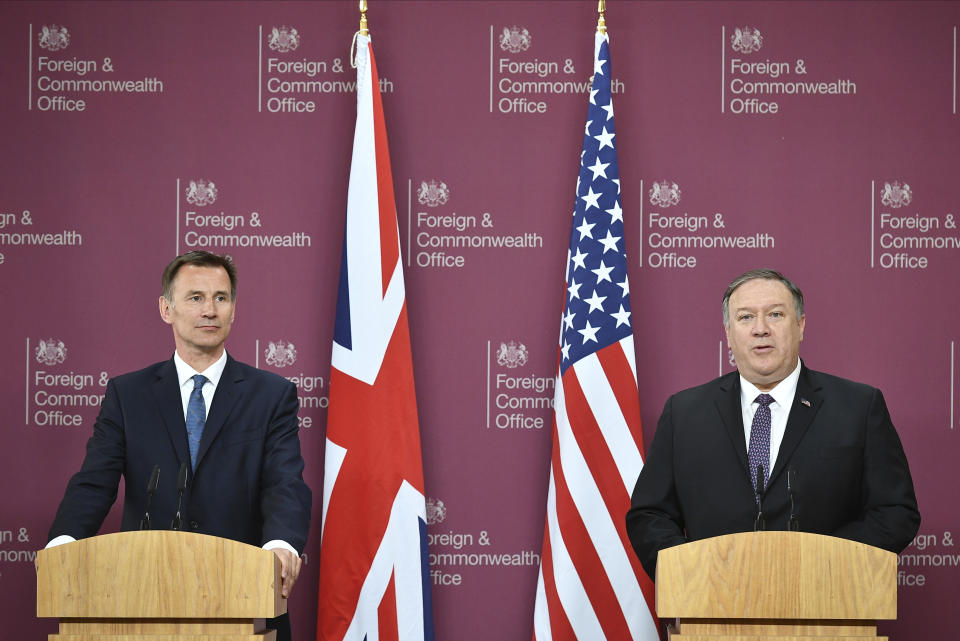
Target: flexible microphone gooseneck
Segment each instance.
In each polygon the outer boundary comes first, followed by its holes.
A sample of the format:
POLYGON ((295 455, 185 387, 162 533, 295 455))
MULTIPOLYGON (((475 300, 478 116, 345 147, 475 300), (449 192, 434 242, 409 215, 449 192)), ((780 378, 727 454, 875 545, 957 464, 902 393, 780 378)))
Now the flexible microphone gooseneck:
POLYGON ((756 490, 757 496, 758 512, 755 520, 754 531, 765 531, 765 522, 762 503, 765 493, 763 469, 763 465, 758 463, 757 470, 757 485, 756 490))
POLYGON ((178 501, 177 510, 171 524, 171 530, 182 530, 183 526, 181 512, 183 494, 187 486, 188 468, 186 463, 182 463, 179 470, 178 479, 178 501))
POLYGON ((158 484, 160 468, 159 464, 155 464, 152 471, 147 487, 147 503, 145 513, 140 522, 140 530, 148 530, 152 529, 152 524, 150 514, 150 508, 153 496, 156 492, 158 484))
POLYGON ((796 469, 791 465, 787 471, 787 487, 790 503, 790 513, 788 521, 788 531, 799 531, 799 521, 797 516, 796 503, 796 469))

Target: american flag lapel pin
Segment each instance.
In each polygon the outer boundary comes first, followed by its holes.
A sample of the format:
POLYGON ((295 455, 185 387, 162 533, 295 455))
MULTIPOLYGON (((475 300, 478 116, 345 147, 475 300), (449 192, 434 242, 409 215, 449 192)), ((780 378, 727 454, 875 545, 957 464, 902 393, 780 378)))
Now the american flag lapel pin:
POLYGON ((801 398, 799 402, 807 407, 811 407, 811 402, 805 398, 801 398))

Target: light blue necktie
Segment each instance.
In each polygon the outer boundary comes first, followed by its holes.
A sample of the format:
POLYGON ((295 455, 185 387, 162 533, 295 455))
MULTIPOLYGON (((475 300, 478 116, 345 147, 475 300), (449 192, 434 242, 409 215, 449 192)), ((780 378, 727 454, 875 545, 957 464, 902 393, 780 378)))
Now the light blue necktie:
POLYGON ((195 469, 197 454, 205 423, 206 417, 205 403, 202 394, 202 388, 207 380, 205 376, 198 374, 193 376, 194 386, 188 402, 186 416, 186 426, 192 467, 195 469))

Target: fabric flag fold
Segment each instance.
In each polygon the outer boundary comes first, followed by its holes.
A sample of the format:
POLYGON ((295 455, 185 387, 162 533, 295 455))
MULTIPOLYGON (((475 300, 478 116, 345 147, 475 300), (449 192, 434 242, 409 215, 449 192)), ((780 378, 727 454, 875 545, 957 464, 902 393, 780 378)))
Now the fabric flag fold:
POLYGON ((653 605, 653 586, 634 554, 626 534, 625 519, 633 487, 643 465, 643 447, 632 326, 611 87, 609 38, 598 32, 595 42, 594 73, 583 142, 567 266, 554 403, 553 444, 544 536, 535 605, 533 638, 537 641, 655 641, 659 639, 653 605))
POLYGON ((433 629, 422 460, 396 206, 383 111, 376 67, 369 37, 357 35, 357 116, 347 199, 347 209, 332 356, 323 495, 317 639, 324 641, 432 641, 433 629))

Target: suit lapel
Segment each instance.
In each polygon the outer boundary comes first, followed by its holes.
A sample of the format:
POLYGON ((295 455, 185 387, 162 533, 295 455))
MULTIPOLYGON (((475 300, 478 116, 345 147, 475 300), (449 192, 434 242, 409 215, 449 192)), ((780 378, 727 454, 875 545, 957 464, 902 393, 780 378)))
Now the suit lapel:
POLYGON ((824 401, 819 392, 820 387, 806 366, 802 366, 793 403, 789 413, 784 435, 770 479, 770 484, 786 468, 794 451, 808 429, 824 401))
POLYGON ((721 379, 719 393, 715 401, 715 405, 744 471, 747 472, 747 454, 740 399, 740 392, 739 375, 735 372, 721 379))
POLYGON ((175 365, 172 359, 161 364, 157 372, 157 377, 153 386, 152 392, 161 418, 177 456, 178 462, 182 463, 190 460, 180 387, 175 365))
POLYGON ((201 463, 211 444, 223 428, 227 419, 236 403, 244 392, 243 376, 235 361, 228 355, 227 362, 216 389, 204 428, 197 455, 196 469, 199 469, 201 463))

